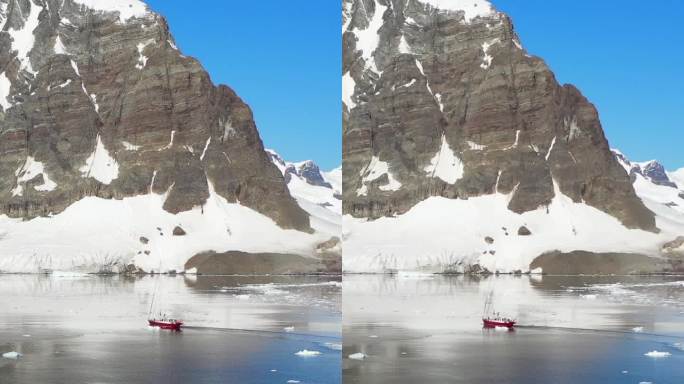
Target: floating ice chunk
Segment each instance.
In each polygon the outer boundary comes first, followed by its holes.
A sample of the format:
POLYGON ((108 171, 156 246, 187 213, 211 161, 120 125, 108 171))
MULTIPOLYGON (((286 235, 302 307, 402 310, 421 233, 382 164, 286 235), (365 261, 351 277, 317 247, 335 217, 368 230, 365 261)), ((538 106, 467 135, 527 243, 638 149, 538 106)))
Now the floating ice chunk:
POLYGON ((645 327, 640 326, 632 328, 632 331, 636 333, 640 333, 643 332, 644 328, 645 327))
POLYGON ((598 296, 595 294, 588 294, 584 295, 580 295, 581 298, 589 300, 593 300, 597 299, 598 296))
POLYGON ((379 338, 379 336, 375 335, 370 335, 367 337, 372 338, 379 338))
POLYGON ((300 383, 300 381, 296 380, 289 380, 285 383, 292 384, 296 384, 300 383))
POLYGON ((294 326, 288 326, 283 328, 285 332, 294 332, 295 328, 294 326))
POLYGON ((322 353, 321 352, 313 350, 309 350, 305 349, 295 353, 295 355, 302 357, 311 357, 318 356, 322 353))
POLYGON ((277 370, 275 369, 271 369, 270 372, 277 372, 277 370))
POLYGON ((363 360, 367 357, 366 356, 364 353, 360 353, 361 352, 357 353, 351 354, 347 357, 350 359, 355 360, 363 360))
POLYGON ((644 354, 645 356, 653 358, 663 358, 671 356, 671 353, 667 352, 663 352, 655 350, 653 351, 651 351, 644 354))
POLYGON ((4 353, 2 355, 3 358, 10 359, 18 359, 18 358, 23 356, 22 354, 15 351, 10 352, 4 353))
POLYGON ((324 346, 328 348, 328 349, 340 351, 342 350, 342 344, 338 343, 327 342, 323 344, 325 345, 324 346))
POLYGON ((21 336, 23 337, 27 337, 27 338, 32 336, 29 334, 25 334, 21 336))

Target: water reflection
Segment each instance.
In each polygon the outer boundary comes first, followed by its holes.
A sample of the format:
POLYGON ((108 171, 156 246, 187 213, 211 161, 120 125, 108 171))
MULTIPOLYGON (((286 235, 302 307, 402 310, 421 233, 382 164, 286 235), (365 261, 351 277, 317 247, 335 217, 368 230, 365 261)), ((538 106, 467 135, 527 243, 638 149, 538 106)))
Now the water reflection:
POLYGON ((434 382, 477 383, 505 382, 510 383, 618 383, 648 381, 656 383, 678 383, 684 381, 684 353, 675 346, 684 335, 684 320, 682 302, 684 286, 677 278, 597 277, 533 277, 527 276, 455 277, 346 276, 343 299, 344 323, 343 375, 345 383, 363 383, 371 378, 374 383, 434 382), (482 329, 481 319, 485 298, 492 291, 496 310, 517 318, 522 326, 514 332, 482 329), (654 349, 671 351, 672 355, 665 359, 655 360, 643 354, 654 349), (362 360, 348 359, 353 353, 363 353, 367 357, 362 360), (642 333, 633 332, 635 327, 641 327, 642 333))
POLYGON ((1 275, 0 283, 0 352, 17 351, 24 355, 16 360, 0 359, 0 383, 83 382, 128 383, 185 382, 217 382, 238 381, 264 383, 288 381, 334 383, 340 381, 340 310, 341 290, 339 277, 224 277, 184 276, 104 277, 81 275, 53 276, 33 276, 1 275), (180 334, 148 328, 146 323, 151 297, 156 291, 160 309, 185 321, 189 327, 180 334), (307 359, 294 355, 304 349, 321 351, 321 356, 307 359))

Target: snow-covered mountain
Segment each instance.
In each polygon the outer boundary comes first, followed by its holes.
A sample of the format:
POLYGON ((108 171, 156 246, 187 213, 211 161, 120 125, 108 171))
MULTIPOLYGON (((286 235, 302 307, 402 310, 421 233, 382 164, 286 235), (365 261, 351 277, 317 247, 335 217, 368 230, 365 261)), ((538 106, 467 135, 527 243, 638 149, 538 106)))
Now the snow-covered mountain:
POLYGON ((309 215, 291 195, 284 179, 265 151, 250 109, 233 90, 224 85, 214 85, 199 61, 181 54, 163 17, 149 10, 144 2, 137 0, 0 0, 0 154, 0 272, 37 272, 45 270, 77 270, 82 272, 185 271, 187 261, 199 254, 217 253, 212 265, 220 264, 223 252, 239 251, 247 264, 254 254, 277 254, 278 260, 296 256, 298 265, 310 264, 305 271, 316 270, 321 246, 332 238, 320 225, 313 229, 309 215))
POLYGON ((285 161, 277 152, 267 149, 272 161, 281 172, 286 180, 288 189, 299 205, 310 215, 312 228, 318 231, 339 239, 341 234, 342 215, 341 184, 341 166, 328 172, 321 171, 319 167, 311 160, 293 163, 285 161))
POLYGON ((678 206, 664 202, 675 192, 663 168, 653 164, 641 165, 641 178, 632 179, 611 151, 595 108, 573 85, 561 85, 543 60, 526 52, 509 18, 488 1, 394 0, 344 0, 343 5, 343 119, 344 215, 343 220, 344 270, 351 272, 382 272, 398 270, 422 270, 430 272, 505 272, 538 270, 586 273, 654 272, 679 268, 681 262, 663 254, 662 247, 684 233, 678 206))

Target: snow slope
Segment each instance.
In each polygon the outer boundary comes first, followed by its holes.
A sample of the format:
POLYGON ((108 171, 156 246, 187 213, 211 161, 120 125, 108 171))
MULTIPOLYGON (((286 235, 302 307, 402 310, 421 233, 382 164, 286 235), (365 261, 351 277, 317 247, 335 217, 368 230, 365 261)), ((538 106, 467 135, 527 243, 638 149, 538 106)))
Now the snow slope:
POLYGON ((219 252, 238 250, 249 252, 283 252, 312 256, 315 245, 328 239, 327 235, 319 233, 311 234, 280 228, 273 220, 246 207, 228 202, 216 193, 210 185, 210 197, 204 206, 175 215, 163 210, 165 195, 150 194, 117 200, 107 200, 89 196, 74 204, 58 215, 26 221, 0 216, 0 271, 14 273, 33 273, 45 270, 75 271, 86 272, 120 271, 124 266, 132 264, 146 271, 183 271, 185 262, 196 253, 212 250, 219 252), (175 226, 179 226, 188 233, 184 236, 172 236, 175 226), (148 239, 148 243, 144 244, 141 237, 148 239))
POLYGON ((548 251, 558 250, 566 252, 581 250, 597 252, 634 252, 659 256, 662 244, 684 234, 684 199, 680 198, 678 189, 654 184, 639 174, 634 185, 638 195, 656 215, 657 225, 661 232, 656 234, 640 230, 628 230, 616 218, 583 203, 576 203, 555 188, 555 197, 549 206, 521 214, 508 210, 509 195, 497 194, 461 200, 432 197, 419 203, 403 215, 370 221, 345 215, 343 219, 344 267, 345 272, 380 272, 410 270, 429 272, 460 272, 477 263, 490 271, 511 272, 518 270, 528 272, 530 263, 538 256, 548 251), (533 232, 530 236, 517 235, 521 225, 533 232), (494 240, 491 244, 485 240, 486 236, 494 240))
POLYGON ((679 189, 684 190, 684 168, 682 168, 675 171, 669 172, 668 173, 668 177, 675 183, 676 183, 679 189))
MULTIPOLYGON (((341 166, 328 172, 320 172, 323 179, 333 187, 329 188, 322 186, 312 185, 296 173, 289 172, 290 179, 287 185, 290 192, 297 202, 310 216, 312 228, 318 232, 329 235, 328 237, 340 237, 342 222, 341 216, 342 208, 341 191, 342 185, 342 175, 341 166)), ((297 172, 305 162, 292 163, 284 161, 278 153, 272 150, 266 150, 270 155, 273 162, 284 176, 288 172, 288 168, 297 172)))
POLYGON ((125 22, 129 19, 135 17, 139 18, 146 16, 148 10, 146 5, 144 2, 137 0, 71 0, 95 11, 106 12, 114 12, 118 13, 121 24, 125 22))

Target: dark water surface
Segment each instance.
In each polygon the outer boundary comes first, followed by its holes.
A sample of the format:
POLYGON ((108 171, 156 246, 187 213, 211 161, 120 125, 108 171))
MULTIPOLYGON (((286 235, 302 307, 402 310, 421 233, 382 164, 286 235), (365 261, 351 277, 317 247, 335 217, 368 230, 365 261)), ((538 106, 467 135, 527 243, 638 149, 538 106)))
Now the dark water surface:
POLYGON ((449 383, 490 384, 495 383, 526 384, 531 383, 684 384, 684 278, 588 277, 493 277, 478 279, 466 277, 423 277, 410 276, 345 276, 343 300, 343 378, 344 383, 449 383), (496 310, 518 318, 521 326, 514 331, 482 329, 481 322, 484 300, 493 291, 496 310), (657 358, 645 356, 649 351, 668 352, 670 356, 657 358), (363 360, 349 359, 350 354, 366 354, 363 360))
POLYGON ((341 278, 303 277, 191 277, 149 276, 141 278, 82 276, 32 276, 0 275, 0 353, 15 351, 24 355, 16 359, 0 358, 0 384, 27 383, 244 383, 340 383, 341 314, 340 309, 341 278), (159 291, 156 308, 184 320, 188 326, 183 332, 177 333, 149 328, 146 324, 152 294, 159 291), (295 355, 301 350, 318 351, 320 355, 309 357, 295 355))

